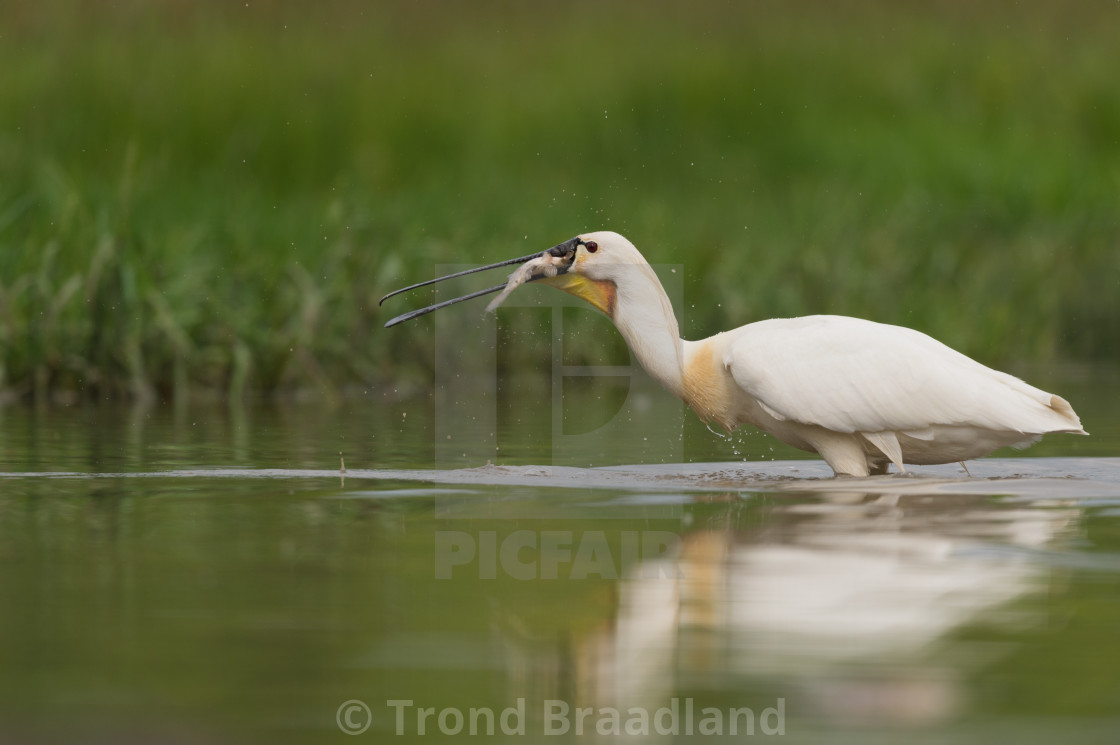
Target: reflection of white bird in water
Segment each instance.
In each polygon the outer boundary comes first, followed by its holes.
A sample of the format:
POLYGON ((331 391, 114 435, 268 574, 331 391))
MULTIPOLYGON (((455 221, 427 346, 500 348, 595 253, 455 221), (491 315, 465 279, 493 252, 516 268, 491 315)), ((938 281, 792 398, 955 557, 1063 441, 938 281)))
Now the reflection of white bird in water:
MULTIPOLYGON (((645 370, 668 390, 682 399, 707 423, 715 423, 729 431, 748 423, 799 449, 819 453, 836 473, 859 476, 886 472, 888 464, 943 464, 977 458, 1005 446, 1025 447, 1049 432, 1085 433, 1069 402, 976 362, 918 331, 849 317, 823 315, 760 321, 698 341, 681 340, 672 306, 651 266, 630 242, 614 232, 595 232, 573 238, 547 251, 459 273, 452 277, 505 265, 521 264, 508 283, 398 316, 387 327, 451 304, 536 280, 558 287, 590 303, 610 317, 645 370)), ((446 277, 401 289, 392 294, 440 281, 446 277)))

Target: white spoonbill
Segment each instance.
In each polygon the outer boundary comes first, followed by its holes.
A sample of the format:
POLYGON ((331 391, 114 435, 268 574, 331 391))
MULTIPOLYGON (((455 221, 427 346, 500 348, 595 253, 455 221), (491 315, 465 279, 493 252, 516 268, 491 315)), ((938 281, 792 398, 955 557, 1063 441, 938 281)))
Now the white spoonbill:
POLYGON ((382 298, 442 280, 500 266, 521 264, 504 284, 407 313, 388 322, 387 327, 452 304, 538 280, 588 301, 611 319, 644 369, 669 391, 687 403, 703 421, 731 430, 748 423, 799 449, 820 454, 837 475, 863 476, 886 472, 890 462, 903 472, 906 464, 943 464, 981 457, 1005 446, 1026 447, 1052 431, 1087 435, 1068 401, 979 363, 916 330, 844 316, 822 315, 759 321, 697 341, 682 340, 672 306, 654 270, 627 238, 604 230, 577 236, 544 252, 481 267, 403 288, 382 298))

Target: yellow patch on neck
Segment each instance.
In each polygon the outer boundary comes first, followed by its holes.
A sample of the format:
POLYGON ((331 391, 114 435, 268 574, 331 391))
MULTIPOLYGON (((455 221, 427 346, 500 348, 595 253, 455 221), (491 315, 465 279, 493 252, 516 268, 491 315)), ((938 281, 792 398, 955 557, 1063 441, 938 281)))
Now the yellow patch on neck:
POLYGON ((551 278, 542 278, 540 281, 558 288, 587 302, 613 319, 617 300, 617 287, 614 282, 607 280, 594 280, 577 273, 568 272, 551 278))
POLYGON ((704 340, 687 364, 684 371, 684 400, 705 423, 715 422, 730 433, 738 425, 731 411, 734 395, 722 365, 715 355, 715 346, 708 340, 704 340))

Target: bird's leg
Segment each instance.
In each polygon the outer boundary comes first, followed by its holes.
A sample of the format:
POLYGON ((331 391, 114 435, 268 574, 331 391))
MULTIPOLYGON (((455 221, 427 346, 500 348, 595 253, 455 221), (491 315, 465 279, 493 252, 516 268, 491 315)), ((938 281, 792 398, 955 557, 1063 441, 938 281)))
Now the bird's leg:
POLYGON ((869 475, 885 475, 889 473, 889 466, 890 462, 886 460, 869 460, 869 475))
POLYGON ((854 436, 829 432, 819 427, 803 434, 806 441, 828 464, 838 476, 865 477, 869 475, 869 463, 865 452, 854 436))
POLYGON ((968 476, 971 478, 971 474, 967 468, 967 467, 963 461, 962 460, 959 464, 968 476))

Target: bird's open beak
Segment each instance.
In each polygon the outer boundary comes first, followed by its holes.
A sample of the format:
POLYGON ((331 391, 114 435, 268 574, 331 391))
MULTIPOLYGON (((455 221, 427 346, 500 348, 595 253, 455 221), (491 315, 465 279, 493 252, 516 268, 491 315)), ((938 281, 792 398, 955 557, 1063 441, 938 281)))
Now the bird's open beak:
MULTIPOLYGON (((542 255, 542 253, 535 253, 526 256, 499 262, 463 271, 418 283, 394 291, 381 298, 379 305, 392 296, 425 286, 479 272, 511 265, 523 264, 542 255)), ((451 305, 501 291, 507 284, 503 283, 492 287, 405 313, 392 319, 385 324, 386 328, 393 326, 451 305)), ((562 259, 564 263, 558 269, 558 274, 565 273, 574 259, 580 239, 576 237, 548 249, 547 253, 554 257, 562 259)), ((537 280, 545 275, 533 276, 529 281, 537 280)))

